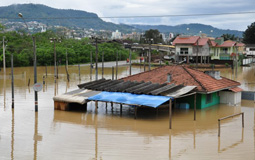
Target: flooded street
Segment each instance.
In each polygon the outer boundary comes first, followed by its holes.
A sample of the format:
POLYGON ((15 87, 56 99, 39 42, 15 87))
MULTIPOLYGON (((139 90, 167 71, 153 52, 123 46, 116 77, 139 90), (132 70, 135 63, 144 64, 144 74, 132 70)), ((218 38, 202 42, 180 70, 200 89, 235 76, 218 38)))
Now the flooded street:
MULTIPOLYGON (((11 81, 10 77, 11 69, 7 67, 7 73, 6 80, 4 80, 3 71, 0 71, 0 159, 37 159, 41 160, 58 159, 64 160, 75 159, 101 159, 105 160, 134 159, 140 160, 143 159, 190 159, 194 160, 199 159, 245 159, 249 160, 255 158, 255 105, 253 101, 243 100, 240 106, 232 106, 222 104, 200 110, 197 110, 197 121, 192 120, 194 113, 192 109, 186 110, 175 109, 173 112, 172 129, 169 131, 169 116, 167 110, 160 110, 158 116, 155 110, 146 111, 142 110, 138 110, 138 118, 134 120, 134 109, 124 105, 122 115, 120 115, 120 109, 118 105, 114 106, 113 112, 111 109, 106 110, 105 103, 99 103, 98 114, 95 114, 94 102, 89 102, 87 112, 83 111, 64 111, 54 110, 53 96, 77 89, 77 84, 90 81, 90 71, 88 65, 81 65, 81 80, 79 80, 78 70, 78 66, 69 66, 70 82, 67 84, 65 70, 64 66, 59 67, 59 78, 56 84, 54 82, 54 67, 47 67, 47 78, 45 78, 46 83, 41 92, 38 92, 38 112, 34 113, 33 67, 22 67, 14 68, 14 73, 15 107, 12 111, 11 104, 11 81), (239 116, 225 120, 221 122, 221 137, 218 139, 218 119, 232 114, 244 112, 244 127, 242 130, 242 118, 239 116), (31 86, 28 87, 29 78, 31 86)), ((249 67, 239 67, 237 79, 232 73, 232 69, 220 69, 222 76, 241 82, 241 88, 251 91, 255 91, 255 66, 249 67)), ((129 75, 129 66, 120 66, 118 70, 118 78, 124 77, 129 75)), ((38 67, 38 82, 43 83, 43 77, 45 74, 45 67, 38 67)), ((109 67, 104 70, 104 77, 110 79, 112 76, 112 68, 109 67)), ((132 75, 143 71, 143 66, 137 66, 132 68, 132 75)), ((99 65, 99 73, 98 77, 102 78, 101 65, 99 65)), ((93 81, 95 78, 95 69, 93 69, 93 81)))

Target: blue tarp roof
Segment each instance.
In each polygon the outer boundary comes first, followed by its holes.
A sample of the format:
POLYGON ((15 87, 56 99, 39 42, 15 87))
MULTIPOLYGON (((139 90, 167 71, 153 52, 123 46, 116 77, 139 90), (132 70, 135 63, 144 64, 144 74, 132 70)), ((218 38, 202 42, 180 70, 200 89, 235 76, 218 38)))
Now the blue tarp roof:
POLYGON ((128 93, 116 92, 108 92, 104 91, 96 95, 89 97, 88 100, 99 101, 110 102, 121 103, 131 105, 140 105, 152 107, 156 108, 157 107, 169 100, 170 98, 172 99, 173 97, 162 96, 146 95, 140 95, 128 93))

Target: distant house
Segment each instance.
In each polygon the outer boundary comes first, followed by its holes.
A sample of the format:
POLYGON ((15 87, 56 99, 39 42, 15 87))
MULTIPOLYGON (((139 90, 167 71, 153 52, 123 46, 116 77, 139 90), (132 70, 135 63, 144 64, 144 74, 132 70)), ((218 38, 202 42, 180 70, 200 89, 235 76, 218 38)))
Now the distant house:
MULTIPOLYGON (((241 83, 220 76, 220 72, 216 71, 210 71, 204 72, 182 66, 166 66, 158 68, 153 70, 141 73, 124 78, 122 80, 129 81, 136 81, 140 82, 140 81, 156 83, 162 84, 167 82, 167 75, 170 74, 171 76, 170 82, 167 84, 174 84, 179 85, 181 84, 185 86, 196 86, 197 99, 196 104, 197 108, 201 108, 200 109, 215 105, 220 103, 224 103, 231 104, 235 105, 241 102, 241 93, 242 89, 238 87, 241 83)), ((194 96, 189 96, 183 98, 177 99, 177 103, 189 103, 191 109, 194 105, 194 96)))
POLYGON ((238 53, 238 55, 242 55, 244 52, 244 45, 243 43, 239 43, 231 40, 224 41, 223 37, 219 37, 221 38, 216 38, 215 41, 211 41, 210 53, 211 57, 212 60, 216 59, 221 60, 228 60, 235 59, 236 53, 238 53))
POLYGON ((245 47, 246 55, 249 56, 255 56, 255 44, 246 44, 245 47))
POLYGON ((211 43, 209 38, 201 38, 198 36, 186 36, 182 35, 182 36, 175 37, 177 38, 173 41, 173 45, 175 45, 176 49, 176 60, 177 62, 182 61, 186 61, 187 63, 191 62, 195 62, 196 57, 198 56, 198 61, 199 63, 208 62, 209 60, 210 55, 209 52, 211 43))

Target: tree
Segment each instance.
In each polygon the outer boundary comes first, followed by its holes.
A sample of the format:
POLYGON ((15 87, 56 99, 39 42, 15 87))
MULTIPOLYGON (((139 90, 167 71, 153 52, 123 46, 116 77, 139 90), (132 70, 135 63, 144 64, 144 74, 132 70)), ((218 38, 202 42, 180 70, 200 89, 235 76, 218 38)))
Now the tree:
POLYGON ((254 22, 249 26, 248 27, 243 34, 243 42, 246 44, 255 44, 255 22, 254 22))
POLYGON ((231 40, 233 40, 234 41, 238 39, 238 37, 237 37, 233 34, 222 34, 224 35, 220 36, 224 38, 224 41, 231 40))
POLYGON ((162 43, 163 41, 162 36, 158 30, 157 29, 153 30, 155 29, 151 29, 146 31, 144 37, 145 35, 145 39, 153 39, 153 43, 162 43))

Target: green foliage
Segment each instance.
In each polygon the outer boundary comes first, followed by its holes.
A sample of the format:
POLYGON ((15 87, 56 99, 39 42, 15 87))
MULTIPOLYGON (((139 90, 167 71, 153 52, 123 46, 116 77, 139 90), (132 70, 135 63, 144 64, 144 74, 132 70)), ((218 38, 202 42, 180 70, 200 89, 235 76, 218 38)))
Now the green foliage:
POLYGON ((238 37, 237 37, 233 34, 222 34, 224 35, 220 36, 224 38, 224 41, 231 40, 233 40, 234 41, 238 39, 238 37))
POLYGON ((167 65, 169 65, 169 62, 167 61, 164 63, 167 65))
POLYGON ((243 34, 243 42, 246 44, 255 44, 255 22, 254 22, 249 26, 248 27, 243 34))
MULTIPOLYGON (((155 29, 149 29, 151 30, 147 30, 145 33, 144 38, 148 40, 151 39, 153 39, 153 42, 151 42, 156 44, 159 43, 163 43, 162 35, 160 33, 157 29, 153 30, 155 29)), ((147 43, 146 42, 148 43, 146 40, 143 42, 147 43)))
MULTIPOLYGON (((62 38, 60 42, 55 42, 55 46, 57 61, 61 64, 65 64, 66 58, 66 53, 68 53, 68 60, 69 64, 86 63, 90 62, 90 53, 94 54, 93 55, 93 62, 95 62, 95 52, 96 48, 93 41, 87 38, 80 40, 62 38)), ((0 33, 0 37, 1 39, 4 35, 8 41, 8 45, 6 49, 6 65, 10 67, 10 62, 11 52, 14 56, 14 66, 33 66, 33 52, 32 37, 23 32, 7 32, 5 33, 0 33)), ((37 64, 38 66, 47 65, 54 65, 54 43, 51 43, 50 38, 55 37, 61 37, 51 31, 46 31, 48 32, 33 34, 36 38, 36 44, 37 64)), ((129 50, 124 49, 121 44, 115 43, 98 43, 98 62, 102 61, 102 54, 104 51, 104 61, 116 61, 116 54, 118 51, 119 60, 126 60, 129 56, 129 50)), ((132 58, 136 58, 136 53, 132 53, 132 58)), ((2 53, 0 59, 0 66, 2 66, 2 53)))
POLYGON ((224 64, 226 65, 224 66, 229 67, 229 64, 227 63, 224 64))

